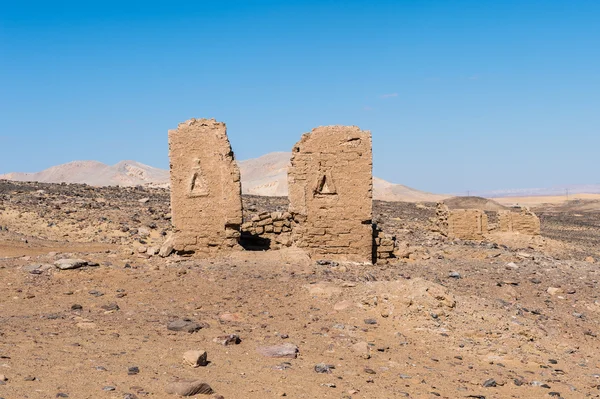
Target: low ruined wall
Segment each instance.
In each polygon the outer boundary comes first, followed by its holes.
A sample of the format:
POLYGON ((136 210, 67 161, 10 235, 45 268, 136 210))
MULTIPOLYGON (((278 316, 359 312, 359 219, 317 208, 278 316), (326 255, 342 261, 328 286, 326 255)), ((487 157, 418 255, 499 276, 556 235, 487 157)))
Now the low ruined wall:
POLYGON ((384 233, 382 230, 374 226, 373 229, 373 234, 375 253, 376 261, 380 263, 384 263, 388 260, 395 257, 394 252, 396 248, 396 243, 395 237, 384 233))
POLYGON ((482 240, 488 232, 488 221, 487 216, 483 211, 476 209, 468 209, 466 210, 453 210, 449 212, 447 221, 448 225, 448 237, 469 240, 482 240))
POLYGON ((292 242, 291 239, 292 215, 288 212, 263 212, 263 213, 252 215, 249 221, 242 224, 241 229, 242 238, 241 236, 242 245, 254 249, 276 249, 291 246, 292 242))
POLYGON ((540 220, 535 214, 525 209, 520 212, 502 211, 498 211, 498 227, 500 232, 510 232, 529 235, 540 235, 540 220))

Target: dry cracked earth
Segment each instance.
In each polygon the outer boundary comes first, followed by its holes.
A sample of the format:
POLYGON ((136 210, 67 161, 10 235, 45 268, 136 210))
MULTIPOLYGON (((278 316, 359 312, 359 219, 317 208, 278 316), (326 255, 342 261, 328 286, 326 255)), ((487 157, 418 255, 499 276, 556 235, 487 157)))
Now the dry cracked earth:
MULTIPOLYGON (((600 398, 600 378, 598 273, 599 211, 540 208, 543 237, 495 236, 483 242, 450 241, 431 230, 435 204, 375 202, 375 220, 386 233, 394 234, 404 249, 403 257, 386 264, 369 266, 310 260, 299 251, 239 251, 219 260, 152 256, 143 250, 159 246, 171 229, 167 190, 136 188, 93 188, 89 186, 0 182, 0 398, 170 398, 174 381, 196 380, 208 384, 215 393, 196 397, 253 398, 600 398), (207 365, 193 367, 182 357, 189 350, 207 351, 207 365), (54 263, 62 259, 81 259, 87 264, 73 269, 59 269, 54 263), (184 331, 169 330, 168 326, 185 326, 184 331)), ((244 197, 246 212, 286 209, 286 198, 244 197)))

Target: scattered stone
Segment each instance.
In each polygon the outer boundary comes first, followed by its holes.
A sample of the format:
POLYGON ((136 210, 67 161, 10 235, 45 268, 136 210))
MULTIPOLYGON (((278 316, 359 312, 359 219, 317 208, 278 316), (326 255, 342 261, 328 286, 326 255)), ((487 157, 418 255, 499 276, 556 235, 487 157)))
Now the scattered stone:
POLYGON ((228 334, 230 335, 225 335, 219 336, 213 339, 213 343, 214 342, 221 344, 225 346, 231 345, 235 345, 240 344, 241 340, 239 336, 235 334, 228 334))
POLYGON ((8 379, 5 375, 1 374, 0 375, 0 382, 4 382, 9 380, 8 379))
POLYGON ((60 259, 54 263, 55 266, 61 270, 77 269, 78 268, 85 266, 88 262, 84 260, 80 259, 60 259))
POLYGON ((322 363, 320 363, 314 366, 314 371, 318 373, 329 373, 333 372, 330 370, 335 369, 335 365, 333 365, 322 363))
POLYGON ((172 235, 169 235, 160 248, 158 254, 161 257, 167 257, 173 252, 174 248, 174 239, 172 235))
POLYGON ((135 366, 133 366, 128 368, 128 375, 135 375, 139 373, 139 367, 135 366))
POLYGON ((101 292, 96 290, 92 290, 88 292, 91 295, 96 296, 94 297, 99 297, 104 295, 105 294, 101 292))
POLYGON ((554 296, 555 295, 562 293, 563 293, 563 290, 560 288, 550 287, 547 289, 547 293, 554 296))
POLYGON ((145 197, 147 198, 143 198, 137 201, 140 202, 138 203, 144 204, 149 202, 150 200, 150 198, 149 198, 145 197))
POLYGON ((82 305, 78 304, 74 304, 71 306, 71 310, 78 311, 76 310, 81 310, 83 309, 82 305))
POLYGON ((377 321, 374 319, 366 319, 365 318, 364 323, 369 325, 373 325, 377 324, 377 321))
POLYGON ((166 393, 171 394, 182 396, 193 396, 199 394, 204 394, 209 395, 214 393, 211 387, 207 384, 199 380, 179 380, 168 384, 165 388, 166 393))
POLYGON ((56 394, 56 397, 59 398, 67 398, 70 396, 66 393, 64 393, 60 392, 56 394))
POLYGON ((167 324, 167 329, 173 331, 184 331, 189 333, 193 333, 198 331, 204 327, 188 318, 182 318, 184 319, 179 319, 172 321, 167 324))
POLYGON ((24 376, 24 381, 35 381, 36 379, 36 377, 34 376, 26 376, 25 378, 24 376))
POLYGON ((370 374, 374 374, 372 375, 376 374, 376 371, 370 368, 366 368, 364 369, 365 373, 370 374))
POLYGON ((101 389, 104 391, 115 391, 116 389, 116 387, 112 386, 105 386, 101 389))
POLYGON ((205 366, 208 364, 207 359, 207 352, 198 350, 191 350, 185 352, 183 356, 184 362, 189 365, 195 368, 201 366, 205 366))
POLYGON ((102 309, 109 312, 116 311, 118 311, 120 308, 117 303, 111 303, 101 306, 102 309))
POLYGON ((275 358, 290 358, 295 359, 299 351, 298 347, 296 345, 289 343, 283 343, 285 344, 270 346, 266 346, 257 348, 257 352, 262 355, 266 357, 275 358))
POLYGON ((493 379, 487 379, 482 385, 482 386, 487 388, 490 387, 495 387, 497 386, 497 382, 493 379))
POLYGON ((457 271, 453 271, 449 273, 449 277, 451 278, 460 279, 461 277, 460 273, 456 272, 457 271))

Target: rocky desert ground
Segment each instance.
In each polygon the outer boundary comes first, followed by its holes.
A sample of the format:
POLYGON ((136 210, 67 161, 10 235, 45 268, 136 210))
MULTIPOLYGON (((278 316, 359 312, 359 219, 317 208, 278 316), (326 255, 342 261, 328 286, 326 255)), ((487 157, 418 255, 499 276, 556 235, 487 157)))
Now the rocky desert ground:
MULTIPOLYGON (((210 394, 197 397, 252 398, 600 398, 598 263, 600 256, 600 208, 586 201, 561 205, 543 205, 534 209, 542 221, 542 236, 496 235, 480 242, 450 240, 433 231, 435 203, 375 202, 375 221, 386 233, 395 235, 403 250, 390 263, 374 265, 340 264, 323 259, 309 259, 299 250, 237 251, 225 258, 204 260, 174 255, 165 258, 155 254, 171 230, 168 190, 157 188, 127 188, 0 181, 0 398, 169 398, 186 388, 187 381, 199 381, 198 389, 210 394)), ((286 210, 286 197, 244 196, 245 219, 259 212, 286 210)))

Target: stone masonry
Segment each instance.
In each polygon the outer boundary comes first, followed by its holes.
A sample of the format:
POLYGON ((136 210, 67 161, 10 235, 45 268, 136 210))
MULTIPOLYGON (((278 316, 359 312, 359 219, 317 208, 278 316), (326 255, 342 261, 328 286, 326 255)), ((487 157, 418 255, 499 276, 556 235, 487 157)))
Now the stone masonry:
MULTIPOLYGON (((484 239, 484 235, 491 233, 504 232, 516 233, 528 235, 540 235, 540 220, 536 215, 527 209, 522 209, 521 212, 514 212, 509 210, 496 212, 498 223, 488 223, 488 216, 484 211, 476 209, 462 209, 450 210, 444 203, 438 203, 436 210, 435 226, 435 230, 448 237, 469 240, 480 240, 484 239)), ((495 216, 492 212, 491 217, 495 216)))
POLYGON ((372 147, 370 131, 361 131, 358 127, 338 126, 317 127, 309 133, 304 134, 299 142, 293 148, 290 168, 288 172, 290 211, 294 218, 292 233, 292 239, 297 246, 306 249, 311 256, 333 260, 363 262, 373 262, 372 197, 372 147))
POLYGON ((498 212, 498 216, 499 232, 511 232, 529 235, 540 235, 540 220, 536 215, 527 209, 523 208, 521 212, 501 211, 498 212))
POLYGON ((459 209, 450 211, 448 218, 448 236, 452 238, 456 238, 468 240, 482 240, 488 232, 488 218, 484 211, 477 209, 459 209))
POLYGON ((181 252, 192 252, 202 254, 211 254, 237 247, 242 219, 242 207, 240 173, 226 133, 226 124, 210 119, 190 119, 168 133, 171 174, 171 197, 172 217, 174 228, 174 250, 181 252))

